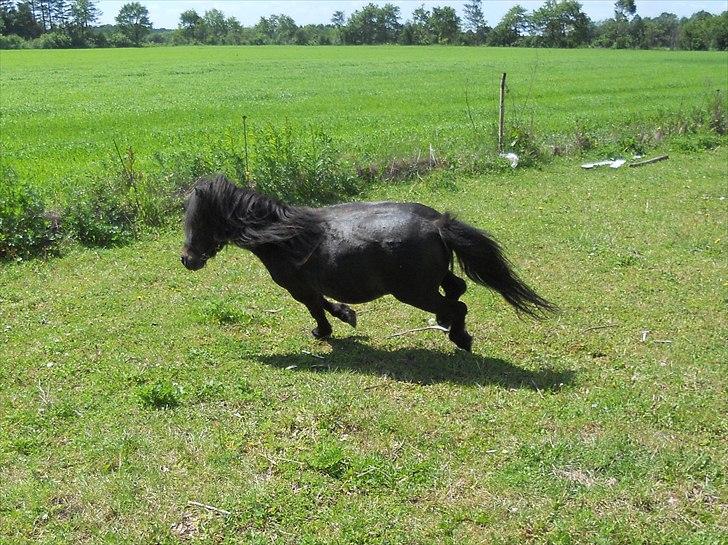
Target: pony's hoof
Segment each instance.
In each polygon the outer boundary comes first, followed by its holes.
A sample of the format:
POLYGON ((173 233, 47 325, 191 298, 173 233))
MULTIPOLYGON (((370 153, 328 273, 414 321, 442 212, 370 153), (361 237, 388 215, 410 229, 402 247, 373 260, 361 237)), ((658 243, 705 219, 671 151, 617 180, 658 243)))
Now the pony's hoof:
POLYGON ((451 335, 450 340, 455 343, 457 347, 465 351, 470 352, 472 351, 472 347, 473 337, 466 332, 464 332, 459 335, 451 335))
POLYGON ((355 311, 347 307, 342 313, 342 321, 350 325, 351 327, 356 328, 357 324, 357 315, 355 311))
POLYGON ((332 332, 332 328, 323 329, 319 327, 317 327, 312 330, 312 334, 315 338, 319 339, 326 338, 330 336, 332 332))

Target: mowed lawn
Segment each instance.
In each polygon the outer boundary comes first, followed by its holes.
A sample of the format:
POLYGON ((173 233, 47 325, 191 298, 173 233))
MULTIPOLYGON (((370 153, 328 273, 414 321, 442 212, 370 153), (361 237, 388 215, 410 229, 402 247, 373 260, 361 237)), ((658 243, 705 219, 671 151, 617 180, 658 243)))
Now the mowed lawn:
POLYGON ((564 309, 560 315, 544 322, 520 321, 502 300, 480 287, 470 285, 468 325, 475 338, 473 355, 457 351, 440 331, 392 334, 427 325, 428 315, 388 298, 360 306, 357 331, 336 321, 331 342, 312 340, 309 314, 274 284, 251 254, 230 247, 195 274, 177 262, 182 233, 179 225, 120 249, 74 251, 59 259, 3 265, 0 272, 0 539, 4 543, 234 543, 454 543, 722 544, 728 539, 726 457, 726 304, 728 263, 726 252, 726 147, 632 169, 583 171, 574 160, 558 159, 544 168, 471 178, 445 170, 414 182, 373 188, 365 198, 413 200, 451 211, 497 235, 527 282, 564 309))
POLYGON ((93 172, 118 166, 114 144, 135 149, 138 169, 147 170, 161 155, 198 153, 210 149, 210 156, 230 147, 240 147, 243 114, 253 130, 284 123, 319 128, 338 139, 355 162, 428 152, 430 145, 439 154, 458 154, 492 139, 495 133, 500 73, 508 72, 507 112, 509 125, 517 123, 544 141, 580 131, 622 131, 631 136, 641 123, 654 131, 667 116, 679 113, 687 119, 694 107, 703 107, 718 89, 726 97, 728 62, 724 52, 568 50, 496 48, 402 47, 284 47, 187 47, 116 50, 0 51, 0 141, 3 164, 14 168, 21 178, 46 189, 53 200, 60 190, 86 183, 93 172))

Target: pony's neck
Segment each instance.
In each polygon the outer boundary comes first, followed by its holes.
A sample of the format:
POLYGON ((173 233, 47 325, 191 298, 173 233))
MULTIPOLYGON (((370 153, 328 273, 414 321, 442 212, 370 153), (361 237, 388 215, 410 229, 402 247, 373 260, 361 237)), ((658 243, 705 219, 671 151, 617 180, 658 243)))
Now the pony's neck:
POLYGON ((233 200, 234 204, 230 218, 235 224, 244 223, 242 224, 258 226, 283 221, 291 217, 294 208, 274 198, 259 193, 251 189, 245 188, 237 188, 233 200))

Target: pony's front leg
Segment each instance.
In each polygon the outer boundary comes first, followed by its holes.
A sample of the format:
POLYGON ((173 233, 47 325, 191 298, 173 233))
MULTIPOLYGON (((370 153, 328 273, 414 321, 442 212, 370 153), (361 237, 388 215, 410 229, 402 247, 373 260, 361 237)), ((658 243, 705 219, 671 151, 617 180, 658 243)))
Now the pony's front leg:
POLYGON ((317 327, 312 330, 312 333, 315 338, 324 338, 330 336, 332 332, 332 327, 326 316, 324 308, 324 300, 321 295, 313 292, 309 293, 288 289, 289 293, 298 301, 305 305, 309 311, 311 315, 317 322, 317 327))
POLYGON ((357 324, 357 316, 355 311, 346 304, 338 303, 334 303, 323 298, 323 302, 325 310, 335 317, 355 328, 357 324))
POLYGON ((314 307, 307 305, 308 310, 317 323, 317 327, 312 330, 312 335, 316 338, 325 338, 330 336, 332 332, 332 327, 326 317, 324 310, 322 306, 314 307))

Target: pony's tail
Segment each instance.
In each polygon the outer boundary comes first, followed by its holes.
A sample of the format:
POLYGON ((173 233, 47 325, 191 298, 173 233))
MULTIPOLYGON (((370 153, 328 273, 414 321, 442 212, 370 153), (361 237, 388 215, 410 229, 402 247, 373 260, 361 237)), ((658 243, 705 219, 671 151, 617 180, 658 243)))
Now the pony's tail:
POLYGON ((438 221, 440 234, 448 248, 454 251, 461 267, 469 278, 500 293, 509 304, 520 314, 526 314, 535 318, 542 318, 546 314, 558 311, 558 307, 537 294, 520 279, 512 269, 510 262, 503 254, 501 247, 489 234, 457 220, 446 213, 438 221))

